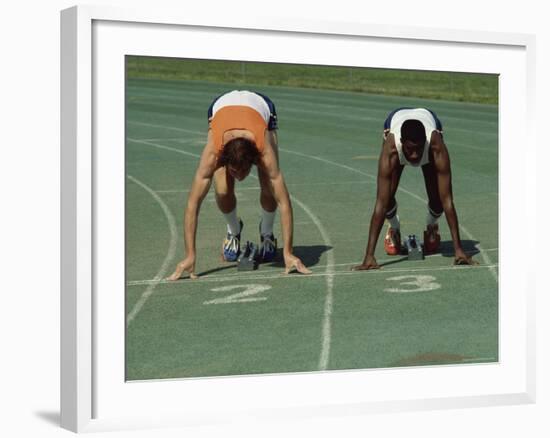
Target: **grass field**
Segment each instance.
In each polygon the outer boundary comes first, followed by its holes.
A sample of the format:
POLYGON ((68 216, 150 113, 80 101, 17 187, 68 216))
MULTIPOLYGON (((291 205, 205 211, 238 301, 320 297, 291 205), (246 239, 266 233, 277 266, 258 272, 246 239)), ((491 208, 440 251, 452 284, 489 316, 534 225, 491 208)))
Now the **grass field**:
MULTIPOLYGON (((295 251, 313 271, 312 276, 282 275, 282 260, 262 265, 256 272, 238 273, 234 264, 220 262, 220 249, 226 226, 210 192, 204 201, 199 219, 197 261, 198 280, 163 281, 183 256, 182 219, 187 193, 207 134, 206 110, 214 97, 235 87, 230 83, 199 81, 129 78, 127 82, 126 204, 127 302, 126 362, 128 380, 444 364, 498 362, 498 107, 494 105, 378 95, 356 92, 242 84, 239 89, 252 89, 267 94, 276 104, 279 117, 279 139, 281 167, 292 198, 295 221, 295 251), (454 195, 464 247, 481 263, 476 267, 452 267, 452 245, 445 219, 441 219, 442 253, 416 262, 385 256, 380 238, 376 255, 383 268, 375 272, 350 272, 350 267, 362 261, 376 190, 375 180, 383 120, 397 106, 425 106, 435 111, 442 121, 452 161, 454 195)), ((425 225, 426 197, 421 172, 408 167, 404 172, 397 197, 403 233, 420 235, 425 225)), ((252 175, 237 185, 238 211, 245 224, 242 240, 258 241, 259 185, 252 175)), ((278 214, 274 233, 281 239, 278 214)))
POLYGON ((399 96, 407 96, 480 103, 497 104, 498 94, 498 82, 495 75, 452 72, 429 72, 409 70, 402 70, 285 64, 277 64, 253 62, 158 58, 129 56, 127 60, 127 76, 132 79, 201 80, 215 82, 231 83, 238 87, 247 86, 281 86, 363 92, 399 96))

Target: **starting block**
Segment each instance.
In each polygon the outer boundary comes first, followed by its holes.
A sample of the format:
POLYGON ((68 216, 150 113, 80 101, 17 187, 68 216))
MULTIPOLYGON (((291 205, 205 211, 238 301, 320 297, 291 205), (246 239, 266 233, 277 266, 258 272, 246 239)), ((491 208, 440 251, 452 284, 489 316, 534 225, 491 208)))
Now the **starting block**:
POLYGON ((423 260, 424 256, 422 244, 416 240, 416 235, 409 235, 405 242, 405 248, 408 256, 408 260, 423 260))
POLYGON ((251 242, 247 241, 246 245, 244 249, 241 253, 237 260, 237 267, 238 271, 249 271, 258 269, 259 259, 259 254, 258 247, 251 242))

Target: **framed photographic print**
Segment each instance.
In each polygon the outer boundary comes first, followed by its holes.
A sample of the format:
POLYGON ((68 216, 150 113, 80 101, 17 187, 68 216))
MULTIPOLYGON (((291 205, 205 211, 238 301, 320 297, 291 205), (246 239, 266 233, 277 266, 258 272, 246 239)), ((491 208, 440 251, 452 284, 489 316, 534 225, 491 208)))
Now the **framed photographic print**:
POLYGON ((521 240, 522 211, 533 204, 535 175, 526 170, 533 105, 533 40, 532 36, 364 25, 263 20, 226 22, 223 18, 77 6, 62 12, 62 427, 77 431, 215 423, 232 418, 280 418, 449 407, 526 403, 534 400, 534 315, 531 282, 534 277, 527 262, 512 257, 521 240))

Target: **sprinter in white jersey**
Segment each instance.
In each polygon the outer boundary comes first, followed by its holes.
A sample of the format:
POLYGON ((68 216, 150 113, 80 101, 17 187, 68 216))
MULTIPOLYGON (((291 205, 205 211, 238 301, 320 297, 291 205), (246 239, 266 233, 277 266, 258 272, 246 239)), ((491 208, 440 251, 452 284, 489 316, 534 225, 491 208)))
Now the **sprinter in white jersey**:
POLYGON ((408 165, 422 168, 428 199, 426 229, 424 233, 424 253, 434 253, 438 251, 440 243, 438 220, 444 211, 451 233, 455 253, 454 264, 478 264, 475 260, 466 255, 462 247, 459 232, 458 220, 453 201, 451 177, 451 164, 447 148, 443 140, 442 125, 434 112, 423 108, 398 108, 389 114, 384 124, 384 139, 378 167, 377 192, 377 199, 371 219, 366 253, 362 264, 354 267, 355 271, 380 268, 374 256, 376 244, 385 218, 390 223, 384 240, 385 250, 388 255, 396 255, 401 253, 401 241, 400 224, 395 196, 404 167, 408 165))
POLYGON ((197 278, 195 272, 196 246, 195 242, 200 206, 214 180, 216 202, 227 224, 227 233, 222 244, 222 255, 224 260, 231 262, 236 261, 241 252, 241 233, 244 225, 237 213, 237 200, 235 196, 235 182, 245 180, 254 164, 257 168, 260 188, 261 219, 259 224, 260 242, 259 252, 263 262, 272 261, 276 254, 277 242, 273 234, 273 226, 277 207, 281 213, 281 224, 283 239, 283 255, 286 273, 293 269, 303 274, 311 274, 310 270, 306 268, 301 260, 293 254, 293 213, 289 195, 279 166, 277 136, 277 116, 274 104, 266 95, 245 90, 235 90, 216 97, 208 109, 208 120, 209 124, 208 137, 189 194, 184 216, 185 258, 178 263, 174 272, 168 279, 177 280, 186 272, 193 278, 197 278))

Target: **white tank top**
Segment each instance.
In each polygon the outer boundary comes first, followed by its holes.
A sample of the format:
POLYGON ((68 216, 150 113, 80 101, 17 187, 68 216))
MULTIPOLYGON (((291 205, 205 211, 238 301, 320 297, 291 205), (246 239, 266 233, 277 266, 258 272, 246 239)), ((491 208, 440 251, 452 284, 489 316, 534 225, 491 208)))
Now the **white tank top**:
POLYGON ((226 106, 246 106, 251 108, 259 113, 268 125, 270 118, 270 110, 268 105, 262 97, 252 92, 244 90, 234 90, 223 95, 217 99, 213 106, 212 113, 212 118, 216 113, 217 111, 226 106))
POLYGON ((429 152, 431 135, 433 131, 438 129, 435 120, 432 114, 427 110, 423 108, 416 108, 414 109, 403 109, 396 112, 393 116, 390 123, 390 131, 394 136, 399 159, 401 165, 422 166, 429 162, 429 152), (401 139, 401 129, 403 122, 410 119, 419 120, 424 126, 426 133, 426 142, 421 160, 418 164, 411 163, 406 159, 403 153, 401 139))

